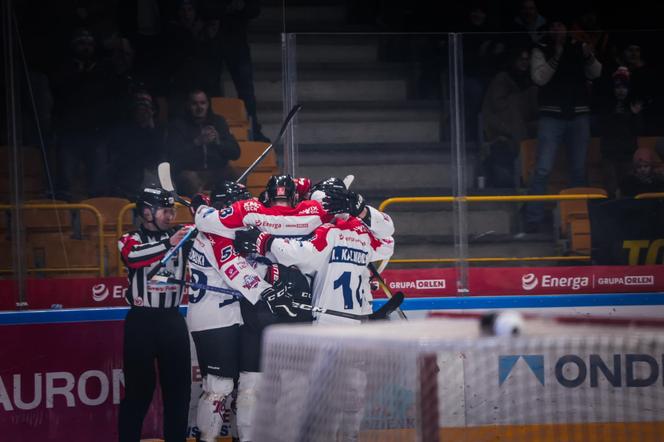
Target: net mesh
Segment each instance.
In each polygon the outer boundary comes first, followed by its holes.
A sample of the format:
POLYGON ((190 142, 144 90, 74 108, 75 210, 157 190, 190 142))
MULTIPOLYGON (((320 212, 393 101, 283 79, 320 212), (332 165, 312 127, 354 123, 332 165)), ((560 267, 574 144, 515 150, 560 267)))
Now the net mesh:
POLYGON ((264 372, 255 419, 255 440, 270 441, 544 441, 659 441, 664 433, 664 336, 654 331, 636 331, 619 328, 558 325, 544 321, 526 323, 526 335, 515 338, 480 337, 478 321, 444 319, 334 327, 276 326, 266 332, 263 353, 264 372))

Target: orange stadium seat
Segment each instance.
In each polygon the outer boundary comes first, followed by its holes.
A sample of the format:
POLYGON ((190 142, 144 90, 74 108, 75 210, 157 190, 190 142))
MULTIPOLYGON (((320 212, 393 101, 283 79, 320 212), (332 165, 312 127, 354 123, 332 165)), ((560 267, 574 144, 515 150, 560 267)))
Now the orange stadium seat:
POLYGON ((249 139, 249 126, 247 125, 242 125, 240 126, 231 126, 229 127, 230 131, 233 136, 238 142, 243 141, 248 141, 249 139))
MULTIPOLYGON (((575 253, 590 253, 590 224, 587 201, 585 200, 575 200, 571 201, 559 201, 560 213, 560 227, 561 235, 570 237, 570 250, 575 253)), ((577 187, 573 188, 564 189, 559 193, 563 195, 576 194, 597 194, 608 195, 605 189, 593 187, 577 187)))
POLYGON ((244 126, 249 127, 250 123, 244 102, 244 101, 238 98, 226 97, 211 97, 211 105, 213 112, 224 117, 230 126, 244 126))

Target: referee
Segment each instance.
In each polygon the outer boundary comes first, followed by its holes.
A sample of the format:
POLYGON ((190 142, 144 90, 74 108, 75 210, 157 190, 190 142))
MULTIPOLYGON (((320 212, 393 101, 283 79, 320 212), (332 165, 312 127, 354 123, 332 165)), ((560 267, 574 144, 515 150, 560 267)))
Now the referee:
MULTIPOLYGON (((183 286, 175 284, 158 284, 147 280, 146 275, 172 247, 178 243, 189 229, 170 226, 175 217, 174 198, 165 190, 153 184, 143 189, 136 202, 137 212, 141 222, 139 229, 123 235, 118 244, 122 258, 128 272, 129 285, 126 298, 131 307, 125 319, 123 356, 125 385, 125 395, 120 405, 119 420, 119 442, 139 442, 143 421, 151 402, 156 382, 155 359, 157 363, 163 399, 163 434, 166 442, 184 442, 186 437, 191 385, 191 374, 190 343, 186 323, 178 308, 182 300, 183 286)), ((185 253, 182 248, 166 264, 160 273, 182 280, 185 275, 185 253)))

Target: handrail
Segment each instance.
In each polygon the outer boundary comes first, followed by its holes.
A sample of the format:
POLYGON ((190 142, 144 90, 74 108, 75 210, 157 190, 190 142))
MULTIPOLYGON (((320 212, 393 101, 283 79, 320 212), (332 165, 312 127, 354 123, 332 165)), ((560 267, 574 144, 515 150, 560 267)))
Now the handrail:
POLYGON ((664 193, 662 192, 648 192, 650 193, 646 193, 638 194, 633 198, 639 200, 644 199, 659 199, 664 198, 664 193))
MULTIPOLYGON (((121 208, 118 215, 116 226, 116 231, 118 240, 124 233, 123 224, 123 219, 127 211, 135 208, 137 204, 133 203, 129 203, 121 208)), ((118 276, 122 276, 124 270, 124 266, 121 255, 119 253, 117 256, 117 270, 118 276)), ((176 208, 186 207, 181 204, 176 202, 175 205, 176 208)))
MULTIPOLYGON (((48 204, 44 203, 32 204, 29 203, 22 206, 23 209, 47 209, 51 210, 62 209, 78 209, 91 211, 97 220, 98 236, 98 241, 99 265, 96 267, 48 268, 28 268, 27 271, 32 273, 47 272, 61 273, 66 272, 86 272, 98 270, 100 277, 103 277, 105 272, 104 260, 103 225, 102 215, 97 208, 89 204, 82 204, 76 203, 72 204, 66 203, 48 204)), ((0 210, 9 210, 14 206, 6 204, 0 204, 0 210)), ((0 269, 0 273, 11 273, 12 269, 0 269)))
MULTIPOLYGON (((384 211, 389 205, 403 203, 407 204, 416 203, 452 203, 457 201, 472 202, 521 202, 544 201, 565 201, 599 199, 606 199, 608 196, 601 194, 559 194, 555 195, 523 195, 501 196, 474 196, 458 197, 448 196, 426 197, 395 197, 384 200, 379 206, 378 210, 384 211)), ((463 261, 466 262, 498 262, 521 261, 586 261, 592 258, 586 255, 577 255, 575 256, 555 256, 533 257, 497 257, 469 258, 462 260, 455 258, 407 259, 390 259, 389 262, 396 263, 451 263, 463 261)))

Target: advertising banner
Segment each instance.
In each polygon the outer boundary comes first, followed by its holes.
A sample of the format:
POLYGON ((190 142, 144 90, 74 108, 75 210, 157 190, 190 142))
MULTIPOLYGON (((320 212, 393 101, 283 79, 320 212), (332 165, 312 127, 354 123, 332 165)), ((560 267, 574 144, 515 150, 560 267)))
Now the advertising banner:
POLYGON ((620 199, 605 201, 589 201, 588 205, 591 226, 592 258, 594 263, 604 265, 638 265, 663 264, 664 242, 664 200, 647 200, 620 199))

